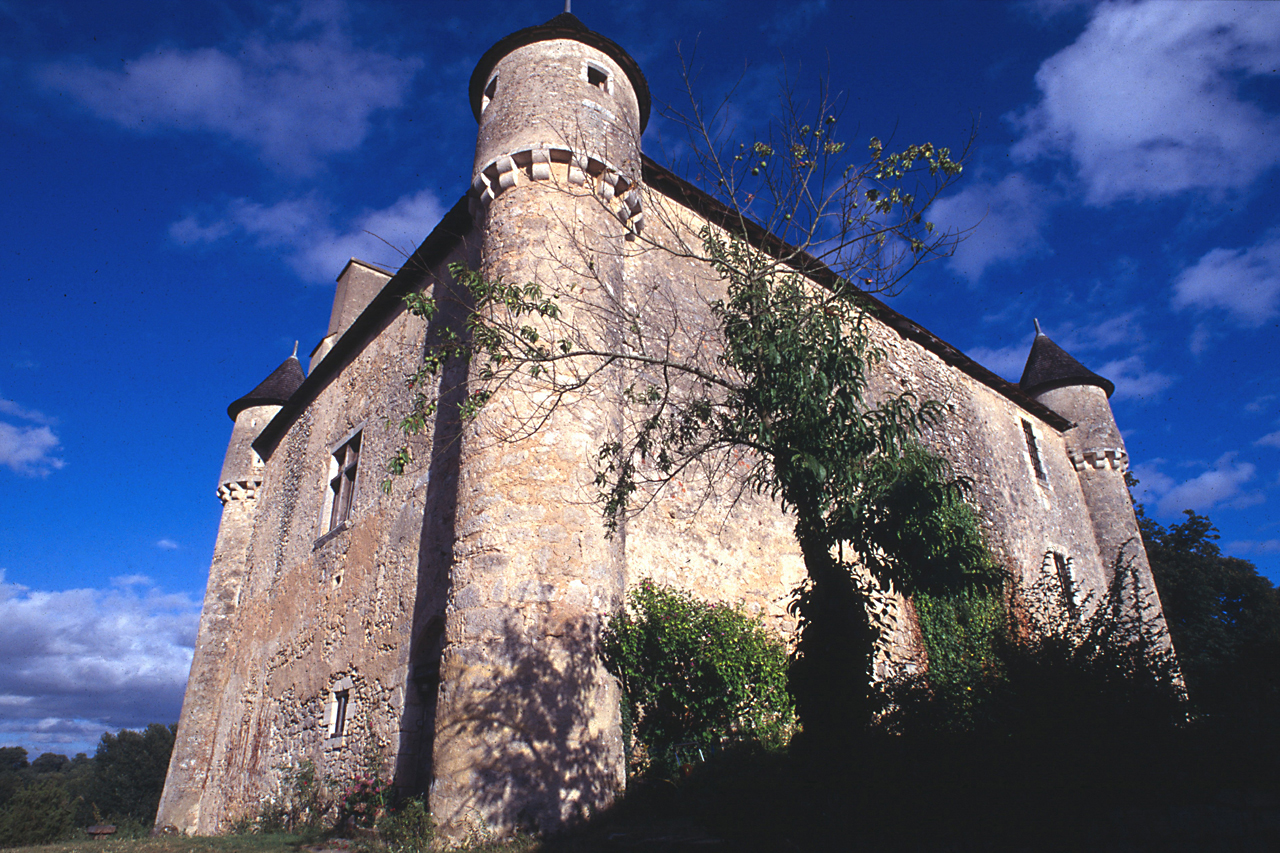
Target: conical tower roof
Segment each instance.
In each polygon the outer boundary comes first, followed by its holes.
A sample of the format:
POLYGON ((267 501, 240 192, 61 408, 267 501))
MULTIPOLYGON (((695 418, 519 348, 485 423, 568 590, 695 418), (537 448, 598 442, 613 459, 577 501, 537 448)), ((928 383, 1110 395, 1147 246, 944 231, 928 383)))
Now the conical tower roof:
POLYGON ((514 32, 495 43, 481 58, 474 71, 469 84, 469 94, 474 116, 479 122, 484 88, 493 69, 502 58, 518 48, 538 42, 559 39, 575 40, 601 51, 611 57, 627 76, 635 93, 639 108, 641 132, 647 126, 651 108, 651 98, 647 82, 638 64, 624 49, 610 39, 591 30, 572 13, 566 12, 555 16, 544 24, 533 26, 514 32))
POLYGON ((240 412, 249 407, 264 405, 283 405, 304 381, 305 375, 297 358, 296 353, 290 356, 256 387, 247 394, 230 404, 227 411, 233 422, 240 412))
POLYGON ((1031 395, 1054 388, 1072 385, 1094 385, 1103 389, 1109 398, 1116 388, 1113 383, 1091 371, 1055 343, 1041 329, 1036 321, 1036 335, 1019 384, 1024 392, 1031 395))

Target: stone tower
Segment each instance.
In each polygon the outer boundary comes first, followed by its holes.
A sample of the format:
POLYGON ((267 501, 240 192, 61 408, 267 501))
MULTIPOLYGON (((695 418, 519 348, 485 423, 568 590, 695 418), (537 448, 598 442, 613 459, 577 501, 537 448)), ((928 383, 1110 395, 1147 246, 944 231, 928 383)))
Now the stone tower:
MULTIPOLYGON (((608 804, 625 781, 616 684, 602 669, 595 648, 602 620, 621 605, 625 584, 622 536, 607 540, 594 504, 591 471, 583 466, 608 435, 619 412, 599 393, 602 376, 593 379, 591 399, 557 398, 554 412, 535 381, 508 389, 465 428, 462 440, 451 595, 445 616, 430 805, 445 834, 459 838, 473 827, 558 829, 608 804)), ((566 13, 502 39, 481 58, 470 83, 472 104, 479 126, 470 205, 480 233, 481 272, 489 279, 536 283, 559 300, 563 317, 583 342, 611 340, 615 301, 625 298, 623 267, 628 235, 643 222, 638 186, 641 170, 639 139, 650 109, 647 85, 637 65, 622 49, 566 13)))
POLYGON ((201 821, 200 814, 218 728, 210 714, 221 705, 227 682, 225 666, 243 587, 248 572, 250 543, 258 507, 257 495, 262 483, 263 462, 252 446, 262 430, 305 379, 297 354, 289 357, 252 391, 230 404, 227 411, 234 425, 219 481, 218 496, 224 504, 207 585, 192 668, 185 693, 182 714, 167 776, 180 782, 166 785, 158 811, 158 823, 206 829, 211 825, 201 821))
POLYGON ((1125 478, 1129 457, 1109 403, 1115 384, 1085 367, 1042 332, 1037 321, 1034 341, 1019 384, 1023 391, 1070 421, 1072 425, 1064 434, 1069 457, 1076 470, 1108 582, 1112 580, 1117 567, 1129 566, 1133 575, 1124 593, 1130 604, 1138 605, 1163 621, 1162 611, 1125 478))

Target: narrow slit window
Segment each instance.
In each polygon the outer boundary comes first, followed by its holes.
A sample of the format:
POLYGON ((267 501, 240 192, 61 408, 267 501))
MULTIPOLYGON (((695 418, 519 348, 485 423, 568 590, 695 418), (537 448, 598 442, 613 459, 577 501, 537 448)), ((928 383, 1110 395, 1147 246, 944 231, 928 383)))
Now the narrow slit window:
POLYGON ((609 92, 609 75, 607 71, 592 64, 588 63, 586 68, 587 82, 591 85, 607 93, 609 92))
POLYGON ((361 443, 361 433, 357 432, 354 436, 334 451, 329 487, 330 491, 331 507, 328 530, 334 531, 349 518, 354 500, 361 443))
POLYGON ((1024 419, 1022 425, 1028 452, 1037 480, 1047 483, 1048 479, 1041 458, 1036 437, 1031 423, 1024 419))
POLYGON ((1071 559, 1060 553, 1053 552, 1052 556, 1055 570, 1060 583, 1062 604, 1069 614, 1075 615, 1077 610, 1075 591, 1075 584, 1071 568, 1071 559))
POLYGON ((481 110, 482 114, 496 96, 496 92, 498 83, 498 77, 496 74, 488 83, 483 93, 481 110))
POLYGON ((345 724, 349 699, 349 690, 341 690, 334 693, 334 706, 332 732, 332 737, 343 737, 345 730, 345 724))

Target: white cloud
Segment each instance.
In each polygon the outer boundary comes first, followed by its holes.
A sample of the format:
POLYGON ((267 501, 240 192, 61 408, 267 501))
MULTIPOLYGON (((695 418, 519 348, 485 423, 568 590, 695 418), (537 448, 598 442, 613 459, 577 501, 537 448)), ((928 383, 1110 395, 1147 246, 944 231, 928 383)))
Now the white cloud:
POLYGON ((1049 248, 1039 233, 1049 208, 1055 200, 1046 189, 1035 184, 1019 173, 1011 173, 995 184, 987 182, 972 183, 956 194, 936 201, 930 209, 929 217, 944 230, 962 232, 962 238, 947 265, 975 283, 989 267, 1002 262, 1013 262, 1046 252, 1049 248))
POLYGON ((167 538, 162 538, 155 543, 155 546, 163 550, 178 550, 181 546, 176 542, 167 538))
POLYGON ((1270 408, 1273 401, 1280 399, 1280 395, 1274 394, 1264 394, 1255 398, 1244 406, 1244 410, 1249 413, 1254 414, 1260 413, 1265 408, 1270 408))
POLYGON ((1133 399, 1146 401, 1172 385, 1175 377, 1158 371, 1147 369, 1141 356, 1136 355, 1111 361, 1101 366, 1096 372, 1115 383, 1115 390, 1112 399, 1117 400, 1133 399))
POLYGON ((168 130, 211 132, 260 151, 269 166, 300 172, 312 171, 325 156, 358 148, 368 134, 375 111, 401 106, 410 82, 423 63, 418 58, 403 59, 352 44, 344 3, 308 4, 294 20, 280 16, 270 31, 252 32, 239 42, 221 47, 178 49, 161 47, 148 54, 123 61, 118 67, 103 68, 79 58, 50 63, 38 71, 45 86, 66 93, 99 117, 140 133, 168 130))
POLYGON ((6 581, 0 569, 0 648, 6 650, 0 661, 0 740, 23 739, 23 743, 92 743, 106 728, 141 727, 149 722, 176 722, 192 656, 200 605, 184 594, 165 594, 142 578, 117 578, 115 588, 39 591, 6 581))
POLYGON ((980 364, 1003 378, 1016 383, 1021 377, 1031 346, 1030 342, 1020 342, 1009 346, 999 348, 975 347, 967 351, 967 355, 980 364))
POLYGON ((1260 446, 1267 446, 1280 448, 1280 431, 1276 431, 1263 436, 1255 441, 1254 444, 1260 446))
POLYGON ((443 216, 445 209, 432 191, 423 190, 415 194, 403 196, 386 209, 367 211, 351 220, 343 230, 332 226, 329 208, 314 195, 266 205, 240 198, 231 203, 222 219, 205 225, 192 215, 170 226, 170 236, 177 241, 212 243, 237 233, 247 234, 259 247, 279 251, 302 279, 315 282, 332 282, 350 257, 355 257, 396 270, 443 216))
POLYGON ((1165 494, 1174 487, 1176 481, 1159 470, 1159 466, 1164 463, 1164 459, 1156 459, 1148 462, 1133 466, 1132 471, 1133 475, 1138 481, 1138 485, 1134 490, 1135 498, 1141 503, 1151 503, 1159 499, 1159 496, 1165 494))
POLYGON ((1090 322, 1082 326, 1070 327, 1059 332, 1055 331, 1051 337, 1069 352, 1097 350, 1118 346, 1122 346, 1130 351, 1146 342, 1146 333, 1140 322, 1140 311, 1136 310, 1114 315, 1095 322, 1090 322))
POLYGON ((55 419, 6 399, 0 399, 0 414, 29 423, 19 425, 0 420, 0 466, 5 466, 18 474, 29 476, 44 476, 52 471, 64 467, 65 461, 55 455, 60 445, 60 440, 51 428, 56 423, 55 419))
POLYGON ((1280 309, 1280 232, 1272 231, 1255 245, 1242 249, 1215 248, 1204 255, 1191 267, 1181 272, 1175 280, 1173 302, 1174 308, 1222 309, 1239 325, 1246 328, 1256 328, 1276 316, 1280 309))
POLYGON ((1265 496, 1259 491, 1243 491, 1244 486, 1254 478, 1257 468, 1251 463, 1237 461, 1237 452, 1227 452, 1217 459, 1211 468, 1194 477, 1179 483, 1158 470, 1157 463, 1135 466, 1134 473, 1140 482, 1139 499, 1143 501, 1155 499, 1158 513, 1163 516, 1175 516, 1188 508, 1203 513, 1217 505, 1240 508, 1264 502, 1265 496))
POLYGON ((1267 540, 1236 540, 1227 544, 1225 551, 1232 554, 1280 554, 1280 539, 1269 539, 1267 540))
POLYGON ((55 425, 56 420, 38 411, 24 407, 11 400, 0 399, 0 414, 6 415, 44 425, 51 426, 55 425))
POLYGON ((1268 3, 1115 2, 1098 5, 1079 40, 1043 62, 1035 78, 1042 100, 1011 120, 1024 135, 1012 150, 1023 161, 1060 153, 1071 157, 1085 186, 1087 202, 1100 206, 1121 199, 1145 200, 1197 188, 1212 191, 1245 187, 1280 161, 1280 118, 1241 98, 1239 83, 1253 77, 1272 74, 1280 61, 1280 12, 1268 3))

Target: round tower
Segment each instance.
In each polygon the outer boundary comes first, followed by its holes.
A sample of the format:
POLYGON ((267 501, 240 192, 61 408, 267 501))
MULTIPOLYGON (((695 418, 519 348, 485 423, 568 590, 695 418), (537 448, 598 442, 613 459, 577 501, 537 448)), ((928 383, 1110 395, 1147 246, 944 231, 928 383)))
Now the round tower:
MULTIPOLYGON (((452 580, 446 615, 432 763, 431 808, 445 837, 460 839, 481 825, 501 832, 525 826, 552 832, 607 807, 625 780, 617 684, 601 667, 596 648, 603 621, 622 604, 624 585, 622 535, 606 539, 590 465, 621 414, 604 369, 578 394, 560 395, 528 377, 513 377, 475 419, 466 424, 461 442, 452 580)), ((483 55, 471 80, 471 98, 479 127, 472 195, 478 226, 481 273, 516 284, 535 282, 560 304, 559 333, 569 329, 579 345, 615 340, 625 291, 624 262, 630 236, 642 226, 639 137, 648 115, 649 94, 640 70, 626 52, 567 13, 506 37, 483 55)))
POLYGON ((253 390, 227 407, 234 425, 219 481, 218 494, 223 506, 202 612, 194 655, 170 765, 156 819, 156 826, 173 826, 186 833, 211 834, 218 832, 216 808, 202 820, 202 800, 208 793, 205 778, 210 770, 217 725, 201 716, 217 714, 224 683, 223 666, 228 654, 227 641, 231 633, 247 569, 248 553, 257 506, 257 494, 262 482, 262 462, 251 444, 305 378, 296 355, 296 351, 253 390))

